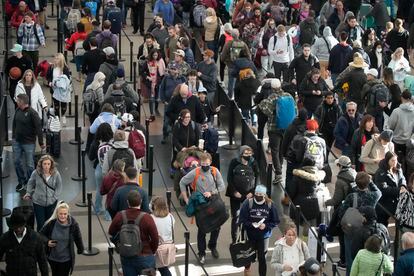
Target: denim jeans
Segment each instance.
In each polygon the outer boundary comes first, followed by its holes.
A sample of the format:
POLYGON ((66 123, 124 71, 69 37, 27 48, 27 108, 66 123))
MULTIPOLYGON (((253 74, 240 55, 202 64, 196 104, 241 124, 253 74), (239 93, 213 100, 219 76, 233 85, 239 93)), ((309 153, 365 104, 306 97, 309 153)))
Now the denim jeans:
POLYGON ((189 22, 190 24, 190 13, 188 12, 182 12, 182 21, 184 25, 184 26, 188 28, 190 26, 189 22))
POLYGON ((35 144, 23 144, 13 140, 12 148, 13 150, 14 162, 16 173, 18 179, 18 183, 23 185, 26 184, 35 168, 34 159, 35 144))
POLYGON ((163 138, 167 138, 169 134, 170 124, 170 120, 166 113, 168 106, 168 104, 165 104, 164 108, 164 112, 163 129, 163 138))
POLYGON ((257 118, 253 109, 242 109, 241 112, 244 119, 249 123, 251 122, 252 126, 256 126, 257 122, 257 118))
POLYGON ((81 69, 84 61, 84 57, 82 56, 75 56, 74 58, 76 66, 76 70, 77 72, 81 72, 81 69))
POLYGON ((37 231, 39 232, 42 228, 45 223, 52 215, 57 203, 57 200, 56 202, 52 204, 47 206, 43 206, 33 203, 34 210, 37 227, 37 231))
POLYGON ((103 180, 102 169, 101 165, 98 163, 95 169, 95 179, 96 189, 95 208, 95 212, 99 214, 103 209, 102 206, 102 200, 103 196, 100 194, 100 190, 102 183, 103 180))
MULTIPOLYGON (((198 229, 197 234, 197 240, 198 254, 204 256, 205 256, 206 246, 206 233, 204 233, 198 229)), ((218 228, 210 233, 210 239, 208 244, 208 248, 212 249, 217 247, 217 242, 220 231, 220 228, 218 228)))
POLYGON ((123 273, 124 276, 135 276, 140 275, 142 270, 150 268, 155 268, 155 257, 152 255, 148 256, 144 256, 122 257, 121 255, 121 261, 123 273))
POLYGON ((237 78, 231 77, 231 73, 233 70, 233 66, 228 66, 227 71, 228 69, 228 88, 227 86, 228 92, 228 96, 231 100, 233 98, 235 83, 236 83, 236 79, 237 78))
POLYGON ((172 275, 168 267, 161 267, 163 268, 158 268, 159 273, 160 271, 161 276, 170 276, 172 275))

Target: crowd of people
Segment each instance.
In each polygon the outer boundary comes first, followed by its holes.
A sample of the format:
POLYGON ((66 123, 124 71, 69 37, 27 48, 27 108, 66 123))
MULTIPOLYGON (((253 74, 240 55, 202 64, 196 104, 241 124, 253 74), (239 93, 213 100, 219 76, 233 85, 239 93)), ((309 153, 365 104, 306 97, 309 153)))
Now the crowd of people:
POLYGON ((59 2, 67 51, 72 53, 73 60, 66 60, 63 53, 56 53, 52 61, 39 61, 39 48, 46 46, 46 1, 27 0, 18 2, 6 1, 6 13, 18 38, 5 65, 9 78, 9 93, 16 106, 13 122, 13 156, 18 182, 15 189, 33 208, 37 233, 23 212, 14 211, 8 222, 10 230, 0 237, 0 257, 5 254, 8 275, 36 275, 38 265, 42 275, 48 275, 48 261, 53 275, 70 275, 75 265, 75 244, 79 255, 84 250, 79 225, 70 213, 69 205, 61 200, 64 182, 54 160, 59 154, 55 147, 60 143, 60 125, 66 125, 67 104, 71 102, 74 79, 82 85, 82 105, 89 122, 86 151, 94 167, 96 189, 95 212, 111 222, 108 232, 120 253, 123 275, 154 274, 157 268, 162 275, 172 275, 168 268, 175 263, 174 220, 164 197, 149 197, 139 176, 146 147, 145 130, 139 122, 141 103, 148 103, 150 121, 162 120, 162 144, 171 145, 171 175, 177 197, 189 216, 196 216, 198 260, 201 265, 208 264, 207 247, 215 260, 219 258, 218 242, 221 227, 228 218, 220 192, 230 199, 230 207, 232 244, 238 244, 243 232, 258 260, 258 273, 252 271, 251 260, 243 263, 245 275, 267 275, 267 252, 274 228, 278 226, 283 236, 276 241, 270 264, 277 275, 323 275, 322 266, 311 255, 307 246, 308 223, 316 227, 326 206, 334 208, 325 234, 327 240, 337 235, 340 245, 339 268, 346 270, 346 275, 411 275, 414 271, 414 107, 414 78, 411 74, 414 49, 414 4, 412 0, 399 1, 396 13, 393 1, 377 0, 369 2, 341 0, 315 1, 250 0, 228 1, 205 0, 187 1, 158 0, 152 3, 153 21, 145 27, 145 1, 99 1, 63 0, 59 2), (259 180, 259 165, 250 146, 242 145, 227 169, 225 181, 217 161, 218 135, 213 118, 221 109, 214 101, 219 80, 225 81, 227 95, 236 105, 258 139, 264 139, 267 128, 269 158, 274 169, 273 185, 283 185, 286 191, 282 204, 300 206, 302 211, 301 234, 289 216, 295 216, 292 210, 282 214, 268 195, 270 191, 259 180), (117 58, 119 34, 126 26, 129 7, 134 34, 140 33, 144 41, 138 49, 139 92, 125 80, 126 68, 117 58), (400 255, 394 269, 390 257, 390 239, 387 226, 393 220, 402 232, 400 255), (335 180, 333 198, 321 200, 317 194, 335 180), (37 144, 49 153, 37 157, 37 144), (330 168, 329 155, 334 156, 336 169, 330 168), (200 47, 202 57, 195 56, 194 47, 200 47), (76 75, 71 70, 70 62, 75 63, 76 75), (370 5, 369 12, 361 9, 370 5))

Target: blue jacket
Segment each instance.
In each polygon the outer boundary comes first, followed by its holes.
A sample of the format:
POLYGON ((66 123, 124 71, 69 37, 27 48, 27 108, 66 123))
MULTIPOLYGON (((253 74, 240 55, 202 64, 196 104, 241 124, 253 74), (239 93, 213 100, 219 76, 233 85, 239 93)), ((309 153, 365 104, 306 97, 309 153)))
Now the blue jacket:
POLYGON ((239 74, 242 69, 244 69, 248 68, 252 69, 255 75, 257 76, 258 72, 257 69, 252 60, 242 57, 244 58, 239 58, 234 61, 233 67, 230 73, 233 78, 239 79, 239 74))
POLYGON ((329 57, 329 63, 328 68, 332 73, 337 74, 341 73, 348 65, 348 56, 352 54, 352 50, 351 46, 347 45, 337 44, 331 50, 329 57))
POLYGON ((166 3, 165 4, 163 0, 157 0, 155 4, 153 14, 155 15, 159 13, 161 13, 163 18, 168 25, 173 25, 174 21, 174 7, 171 1, 169 1, 166 3))
POLYGON ((195 69, 196 64, 195 61, 194 54, 191 48, 185 48, 184 51, 185 52, 185 56, 184 60, 189 66, 190 64, 191 69, 195 69))
POLYGON ((396 276, 401 276, 412 275, 414 272, 414 248, 410 248, 402 252, 400 257, 398 258, 394 273, 393 275, 396 276))
POLYGON ((169 102, 171 99, 175 88, 180 84, 185 83, 186 79, 184 76, 179 76, 175 78, 170 75, 166 75, 162 80, 159 89, 159 93, 160 99, 164 102, 169 102))
POLYGON ((111 208, 114 213, 116 213, 129 208, 127 201, 127 198, 130 191, 135 190, 139 192, 141 196, 142 201, 141 206, 141 210, 147 213, 151 212, 149 208, 149 200, 147 192, 143 189, 139 187, 140 186, 136 183, 126 183, 126 184, 118 188, 115 193, 111 203, 111 208))
POLYGON ((255 202, 254 199, 246 199, 243 203, 240 209, 239 222, 243 227, 245 229, 249 239, 254 240, 260 240, 268 238, 271 236, 272 229, 277 226, 280 221, 278 217, 277 211, 273 203, 269 204, 265 202, 264 204, 260 205, 255 202), (265 217, 264 223, 266 227, 263 231, 253 226, 253 222, 258 222, 265 217), (253 200, 251 209, 249 204, 249 200, 253 200))
POLYGON ((355 130, 358 129, 362 116, 361 114, 357 113, 356 114, 354 119, 350 119, 350 118, 346 113, 340 117, 334 129, 335 145, 338 149, 343 150, 347 147, 351 145, 352 137, 355 130))

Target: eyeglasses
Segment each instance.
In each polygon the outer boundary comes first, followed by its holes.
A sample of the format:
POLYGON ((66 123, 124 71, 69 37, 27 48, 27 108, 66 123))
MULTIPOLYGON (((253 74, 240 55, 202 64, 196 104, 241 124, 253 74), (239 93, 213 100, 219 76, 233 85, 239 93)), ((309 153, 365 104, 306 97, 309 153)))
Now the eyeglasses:
POLYGON ((355 109, 348 109, 347 112, 355 112, 355 109))

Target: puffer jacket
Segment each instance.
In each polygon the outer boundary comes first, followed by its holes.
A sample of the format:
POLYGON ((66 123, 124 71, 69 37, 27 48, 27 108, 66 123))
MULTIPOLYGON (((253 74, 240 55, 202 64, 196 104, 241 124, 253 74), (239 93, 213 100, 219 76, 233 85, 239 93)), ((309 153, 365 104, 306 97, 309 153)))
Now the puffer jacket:
POLYGON ((316 39, 314 44, 312 45, 311 52, 320 60, 324 61, 328 61, 329 59, 330 52, 333 47, 338 44, 338 40, 332 35, 332 32, 329 26, 326 26, 323 30, 323 36, 316 39))
POLYGON ((293 176, 291 191, 291 197, 294 204, 300 206, 304 216, 307 220, 311 220, 317 218, 320 212, 317 198, 316 193, 318 186, 324 178, 326 174, 322 171, 319 171, 316 167, 312 166, 305 166, 301 168, 293 170, 293 176))
POLYGON ((334 208, 338 208, 347 195, 352 192, 356 188, 356 184, 355 179, 357 172, 351 167, 344 167, 339 170, 337 177, 337 180, 335 184, 335 188, 334 192, 333 197, 325 202, 326 206, 334 206, 334 208))
MULTIPOLYGON (((47 107, 47 103, 41 87, 37 81, 32 88, 31 90, 30 99, 30 105, 38 114, 40 118, 41 120, 43 116, 42 108, 43 109, 47 107)), ((19 94, 26 94, 26 91, 24 85, 21 80, 19 81, 16 87, 14 100, 16 101, 19 94)))
POLYGON ((34 170, 32 173, 27 185, 26 195, 32 196, 32 201, 36 204, 44 207, 49 206, 55 203, 60 198, 62 190, 62 179, 60 174, 56 169, 54 174, 46 181, 47 185, 43 181, 42 177, 46 180, 44 176, 41 176, 37 170, 34 170))
MULTIPOLYGON (((293 253, 292 251, 287 249, 293 248, 299 256, 298 262, 299 260, 298 266, 308 259, 310 256, 309 250, 305 242, 298 238, 296 240, 292 246, 287 245, 285 237, 275 242, 275 246, 270 263, 272 268, 276 269, 276 276, 286 275, 281 273, 285 270, 283 270, 283 265, 288 262, 292 259, 296 259, 296 256, 289 256, 288 253, 293 253)), ((299 267, 294 267, 295 269, 299 267)))
MULTIPOLYGON (((360 161, 364 164, 365 171, 370 174, 374 175, 378 169, 378 163, 375 161, 384 159, 385 155, 388 151, 394 152, 394 144, 390 141, 387 146, 384 147, 381 143, 379 136, 379 134, 375 134, 364 146, 361 151, 360 161)), ((374 183, 378 184, 377 182, 374 183)))
POLYGON ((206 18, 203 23, 205 31, 205 41, 214 41, 217 28, 218 23, 219 25, 219 21, 218 17, 217 17, 210 16, 206 18))

